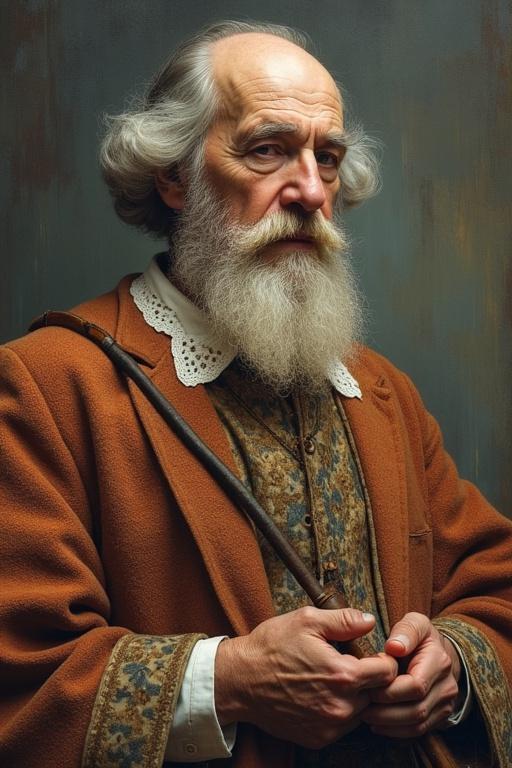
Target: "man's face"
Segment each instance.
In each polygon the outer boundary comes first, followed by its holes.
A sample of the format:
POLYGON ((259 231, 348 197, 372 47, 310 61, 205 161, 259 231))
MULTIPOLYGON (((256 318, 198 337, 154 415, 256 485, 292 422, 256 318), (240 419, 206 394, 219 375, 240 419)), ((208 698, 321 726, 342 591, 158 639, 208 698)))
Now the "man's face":
POLYGON ((297 385, 313 388, 323 386, 331 363, 348 358, 361 331, 361 309, 355 284, 346 255, 348 244, 341 222, 332 221, 339 184, 338 166, 343 154, 341 109, 335 84, 322 66, 302 50, 273 36, 250 34, 218 42, 213 55, 215 75, 224 108, 208 133, 202 167, 189 171, 179 222, 171 237, 171 278, 208 316, 214 329, 262 379, 281 392, 297 385))
MULTIPOLYGON (((232 222, 238 224, 253 224, 271 214, 281 211, 290 211, 305 215, 319 210, 325 219, 331 219, 339 184, 338 168, 344 153, 342 111, 337 88, 329 73, 310 55, 288 42, 268 35, 249 34, 234 37, 218 42, 213 50, 213 66, 222 106, 219 116, 210 129, 205 144, 204 169, 207 179, 217 195, 226 203, 232 222)), ((274 259, 287 251, 313 251, 315 247, 311 239, 298 237, 279 240, 266 247, 265 254, 274 259)))

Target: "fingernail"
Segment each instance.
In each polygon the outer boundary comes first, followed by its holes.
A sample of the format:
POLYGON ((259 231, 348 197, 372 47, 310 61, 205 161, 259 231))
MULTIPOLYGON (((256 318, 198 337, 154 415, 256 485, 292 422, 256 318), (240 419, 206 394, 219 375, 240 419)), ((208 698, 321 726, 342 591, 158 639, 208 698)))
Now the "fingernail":
POLYGON ((373 613, 363 612, 362 615, 363 620, 367 622, 372 621, 373 621, 374 617, 373 613))
POLYGON ((389 638, 390 640, 398 643, 402 645, 405 650, 407 649, 409 640, 407 636, 399 634, 389 638))

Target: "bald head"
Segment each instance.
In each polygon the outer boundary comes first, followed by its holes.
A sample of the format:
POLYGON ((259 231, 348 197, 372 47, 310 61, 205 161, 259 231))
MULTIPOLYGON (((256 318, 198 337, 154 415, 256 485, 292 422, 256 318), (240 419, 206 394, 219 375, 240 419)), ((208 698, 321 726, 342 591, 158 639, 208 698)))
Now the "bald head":
MULTIPOLYGON (((345 208, 360 202, 375 193, 378 187, 377 165, 372 152, 372 142, 359 130, 344 131, 341 100, 337 87, 328 71, 306 51, 307 38, 298 30, 263 22, 222 21, 205 28, 177 48, 155 77, 140 107, 112 117, 102 145, 101 160, 104 177, 111 191, 117 213, 126 222, 163 237, 170 234, 178 222, 176 211, 180 210, 182 189, 173 182, 201 167, 204 152, 216 142, 236 176, 235 160, 249 148, 248 162, 251 167, 266 153, 269 160, 281 153, 281 144, 273 142, 255 152, 249 143, 255 138, 290 137, 291 133, 300 141, 321 150, 321 174, 327 173, 330 149, 340 147, 344 138, 347 150, 339 167, 342 201, 345 208), (323 137, 328 141, 326 147, 319 146, 323 137), (225 142, 223 149, 220 134, 223 129, 225 142)), ((317 204, 320 197, 317 190, 307 204, 310 208, 317 204)), ((256 179, 265 168, 258 164, 256 179)))
POLYGON ((341 113, 341 103, 339 91, 332 77, 322 64, 303 48, 284 38, 271 34, 254 32, 234 35, 217 41, 212 45, 211 56, 213 74, 221 99, 221 107, 234 118, 239 115, 244 103, 249 99, 257 99, 263 108, 264 101, 278 108, 284 99, 300 98, 303 102, 312 105, 324 99, 326 111, 341 113))

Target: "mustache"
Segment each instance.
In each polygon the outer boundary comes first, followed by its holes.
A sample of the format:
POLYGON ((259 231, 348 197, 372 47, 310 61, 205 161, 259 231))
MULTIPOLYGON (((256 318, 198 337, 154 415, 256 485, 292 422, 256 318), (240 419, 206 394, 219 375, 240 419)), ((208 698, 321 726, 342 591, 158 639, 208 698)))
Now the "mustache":
POLYGON ((264 217, 253 225, 241 227, 239 234, 239 245, 244 250, 249 249, 254 253, 279 240, 292 239, 302 239, 311 240, 317 247, 321 255, 324 253, 345 252, 348 247, 347 237, 341 227, 324 218, 320 212, 316 211, 306 216, 290 211, 278 211, 264 217))

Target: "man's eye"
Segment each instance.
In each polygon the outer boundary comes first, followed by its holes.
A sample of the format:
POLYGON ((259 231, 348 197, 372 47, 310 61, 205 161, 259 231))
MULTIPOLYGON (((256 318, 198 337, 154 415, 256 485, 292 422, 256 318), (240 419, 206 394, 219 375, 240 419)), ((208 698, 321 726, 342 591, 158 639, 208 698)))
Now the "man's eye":
POLYGON ((275 157, 279 155, 280 151, 278 146, 269 144, 265 144, 254 147, 250 152, 262 157, 275 157))
POLYGON ((331 167, 336 168, 339 162, 337 155, 333 153, 325 151, 321 151, 316 153, 316 158, 318 163, 323 166, 331 167))

